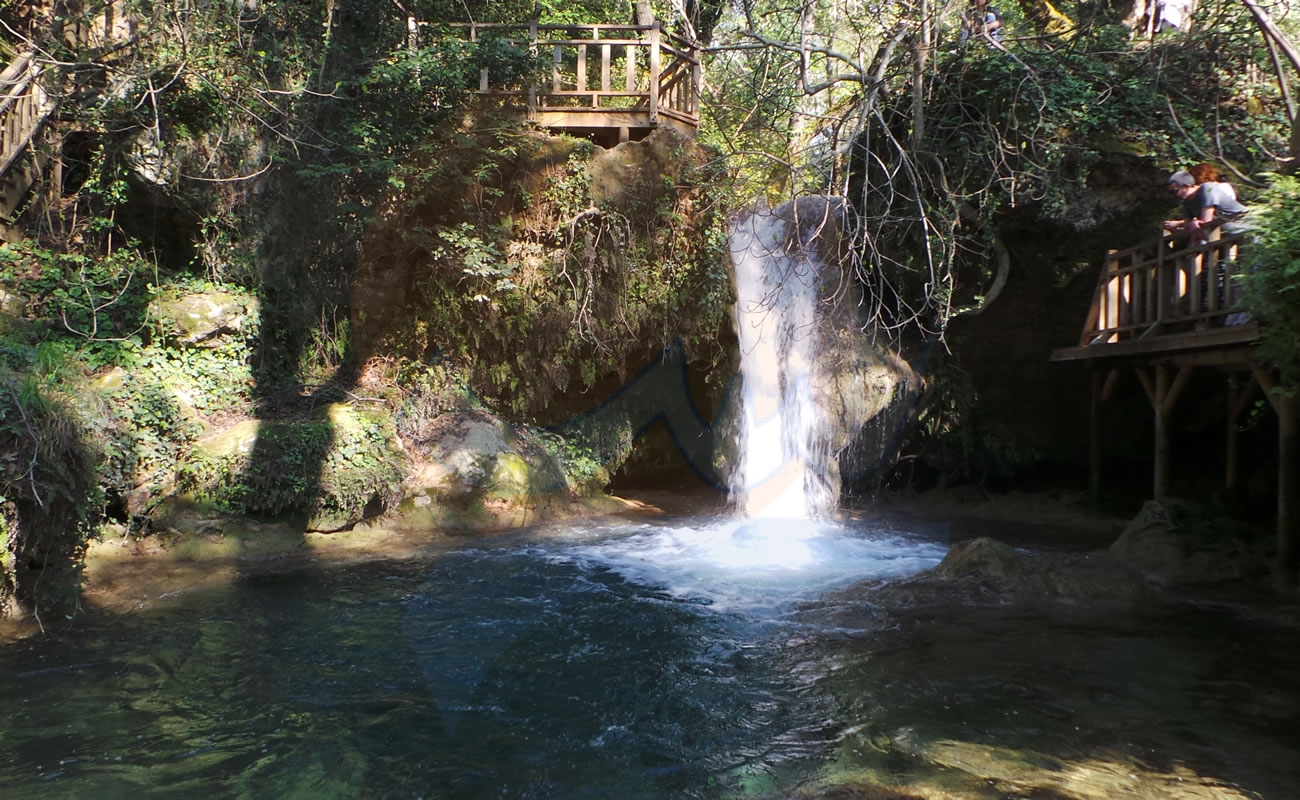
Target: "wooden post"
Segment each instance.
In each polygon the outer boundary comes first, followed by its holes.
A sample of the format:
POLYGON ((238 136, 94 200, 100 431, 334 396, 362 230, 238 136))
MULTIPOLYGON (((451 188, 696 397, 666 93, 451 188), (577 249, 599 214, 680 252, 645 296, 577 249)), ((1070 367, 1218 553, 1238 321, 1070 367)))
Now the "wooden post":
POLYGON ((1167 248, 1163 239, 1158 246, 1156 261, 1157 301, 1156 324, 1163 323, 1169 315, 1172 308, 1173 298, 1174 267, 1170 265, 1166 258, 1167 248))
MULTIPOLYGON (((537 119, 537 97, 538 83, 537 79, 541 76, 536 76, 534 80, 529 81, 527 95, 527 116, 530 121, 537 119)), ((529 50, 535 64, 538 53, 538 20, 535 18, 529 21, 529 50)))
POLYGON ((588 45, 584 44, 580 44, 577 51, 576 82, 576 90, 580 92, 585 92, 589 90, 587 72, 587 57, 588 45))
POLYGON ((563 55, 561 45, 556 44, 552 46, 552 81, 551 94, 557 94, 563 89, 561 68, 563 63, 563 55))
POLYGON ((625 92, 630 94, 636 92, 637 88, 637 57, 638 47, 635 45, 630 45, 625 48, 625 92))
POLYGON ((1277 526, 1277 541, 1279 577, 1284 588, 1295 588, 1297 578, 1297 518, 1296 514, 1297 494, 1299 490, 1297 460, 1300 455, 1300 441, 1298 441, 1297 400, 1294 396, 1277 395, 1275 405, 1279 419, 1279 460, 1277 526))
POLYGON ((1161 499, 1167 495, 1170 469, 1168 430, 1168 420, 1179 396, 1188 383, 1193 370, 1191 366, 1181 366, 1171 382, 1170 367, 1158 364, 1154 383, 1145 370, 1138 368, 1136 373, 1152 404, 1154 415, 1155 439, 1153 473, 1153 499, 1161 499))
POLYGON ((660 59, 660 22, 656 19, 649 32, 649 122, 651 126, 657 125, 660 75, 661 64, 660 59))
POLYGON ((699 102, 699 98, 702 86, 702 57, 699 47, 693 47, 690 51, 691 55, 695 60, 692 73, 692 85, 690 91, 690 113, 696 117, 698 123, 698 118, 700 114, 699 102))
POLYGON ((600 84, 602 93, 608 93, 611 89, 611 67, 612 53, 611 46, 607 44, 601 44, 601 80, 600 84))
POLYGON ((1096 510, 1100 507, 1102 444, 1101 410, 1103 402, 1103 388, 1106 380, 1102 372, 1094 367, 1091 371, 1091 383, 1089 425, 1089 498, 1091 507, 1096 510))
POLYGON ((1278 417, 1279 427, 1277 523, 1277 538, 1278 580, 1284 588, 1290 589, 1296 587, 1297 573, 1297 514, 1297 493, 1300 489, 1300 463, 1300 422, 1297 411, 1297 398, 1273 391, 1276 387, 1272 374, 1256 363, 1253 370, 1256 378, 1278 417))

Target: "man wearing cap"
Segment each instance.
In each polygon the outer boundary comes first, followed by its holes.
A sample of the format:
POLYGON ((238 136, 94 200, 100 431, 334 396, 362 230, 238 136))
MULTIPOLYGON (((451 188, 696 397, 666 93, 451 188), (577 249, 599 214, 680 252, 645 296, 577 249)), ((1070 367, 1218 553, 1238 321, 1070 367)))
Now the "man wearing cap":
POLYGON ((1188 171, 1180 170, 1171 175, 1167 183, 1168 191, 1182 202, 1185 219, 1163 222, 1164 229, 1171 232, 1184 232, 1189 234, 1194 244, 1206 242, 1208 231, 1221 226, 1225 233, 1232 234, 1248 231, 1249 227, 1241 221, 1249 210, 1237 200, 1235 189, 1229 183, 1213 181, 1200 182, 1188 171))

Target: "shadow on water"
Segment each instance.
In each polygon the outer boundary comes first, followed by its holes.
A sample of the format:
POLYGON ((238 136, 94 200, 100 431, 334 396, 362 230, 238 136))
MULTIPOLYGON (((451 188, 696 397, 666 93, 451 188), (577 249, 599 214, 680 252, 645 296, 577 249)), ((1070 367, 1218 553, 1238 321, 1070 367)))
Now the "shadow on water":
POLYGON ((134 792, 176 797, 200 788, 211 797, 578 796, 593 790, 620 797, 703 796, 716 746, 725 753, 737 733, 768 715, 735 683, 734 644, 719 635, 719 625, 671 598, 629 586, 615 576, 541 564, 527 555, 472 552, 427 569, 370 569, 247 578, 234 591, 188 597, 183 610, 151 612, 72 636, 23 644, 0 654, 9 681, 0 690, 0 717, 15 756, 0 768, 5 786, 49 797, 124 797, 134 792))
POLYGON ((621 576, 590 557, 591 539, 575 549, 540 531, 525 532, 426 560, 258 576, 69 633, 0 647, 0 721, 10 758, 0 761, 0 780, 7 789, 41 797, 181 796, 198 790, 211 797, 382 797, 855 798, 1194 798, 1287 800, 1300 773, 1300 692, 1292 680, 1300 666, 1300 631, 1224 607, 1183 605, 1158 618, 944 608, 900 613, 840 599, 758 615, 721 610, 621 576))
POLYGON ((1300 774, 1300 695, 1287 677, 1300 667, 1300 630, 1263 621, 1246 622, 1236 611, 1187 605, 1161 617, 1101 617, 1083 612, 938 609, 902 614, 900 627, 878 638, 840 642, 827 657, 841 668, 823 678, 823 688, 837 698, 837 714, 865 722, 836 745, 835 761, 848 783, 857 775, 892 782, 899 778, 974 791, 982 782, 994 790, 970 797, 1146 797, 1287 798, 1300 774))

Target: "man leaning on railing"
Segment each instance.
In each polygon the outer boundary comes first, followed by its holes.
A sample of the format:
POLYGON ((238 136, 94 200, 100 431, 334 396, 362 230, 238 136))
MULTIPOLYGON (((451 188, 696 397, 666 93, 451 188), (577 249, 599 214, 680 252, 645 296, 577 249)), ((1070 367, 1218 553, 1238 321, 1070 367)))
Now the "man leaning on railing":
POLYGON ((1209 231, 1219 228, 1226 234, 1245 233, 1251 226, 1244 221, 1249 209, 1239 201, 1231 184, 1219 180, 1218 170, 1209 164, 1199 164, 1189 170, 1180 170, 1171 175, 1167 183, 1168 191, 1182 202, 1185 219, 1165 221, 1163 229, 1175 233, 1186 232, 1190 237, 1192 244, 1206 243, 1209 231))
MULTIPOLYGON (((1218 230, 1227 235, 1244 234, 1253 228, 1245 219, 1250 210, 1238 200, 1234 187, 1220 178, 1218 169, 1210 164, 1201 163, 1189 169, 1174 172, 1167 181, 1168 191, 1182 202, 1185 219, 1166 221, 1163 225, 1165 230, 1175 234, 1184 233, 1188 234, 1188 245, 1193 246, 1207 244, 1211 232, 1218 230)), ((1201 311, 1205 311, 1211 288, 1207 282, 1212 282, 1220 309, 1231 303, 1228 273, 1219 266, 1213 277, 1202 275, 1201 311)), ((1250 319, 1249 313, 1237 311, 1227 314, 1223 321, 1224 326, 1242 325, 1250 319)))

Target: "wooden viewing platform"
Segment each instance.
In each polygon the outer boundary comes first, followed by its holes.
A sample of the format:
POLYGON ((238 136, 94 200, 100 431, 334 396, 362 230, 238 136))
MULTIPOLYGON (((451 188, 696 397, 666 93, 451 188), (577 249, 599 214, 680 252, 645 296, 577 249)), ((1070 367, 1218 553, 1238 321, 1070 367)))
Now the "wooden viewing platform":
POLYGON ((1164 362, 1183 364, 1221 364, 1225 359, 1249 365, 1260 333, 1257 324, 1245 320, 1238 306, 1241 291, 1232 273, 1239 268, 1244 237, 1236 234, 1191 247, 1173 236, 1108 255, 1077 347, 1055 350, 1052 361, 1163 357, 1164 362))
POLYGON ((629 140, 639 140, 658 127, 669 126, 692 138, 700 127, 699 100, 701 77, 700 45, 662 29, 661 25, 542 25, 535 21, 524 24, 453 23, 441 26, 472 42, 496 38, 536 58, 540 69, 531 79, 492 75, 487 68, 481 69, 478 94, 517 105, 527 118, 544 127, 591 138, 606 146, 629 140))
POLYGON ((1208 366, 1226 374, 1225 488, 1235 491, 1238 482, 1237 437, 1239 419, 1261 391, 1277 415, 1279 423, 1279 461, 1277 523, 1279 562, 1283 581, 1294 586, 1297 562, 1296 502, 1300 500, 1300 439, 1297 435, 1297 399, 1276 391, 1275 370, 1259 358, 1260 326, 1240 309, 1241 288, 1234 276, 1246 261, 1247 243, 1241 235, 1217 237, 1203 245, 1190 245, 1184 237, 1169 237, 1107 255, 1078 344, 1052 352, 1051 361, 1083 361, 1093 369, 1090 409, 1090 492, 1095 502, 1100 497, 1102 451, 1101 412, 1123 372, 1132 370, 1150 401, 1154 416, 1153 499, 1167 496, 1170 472, 1169 420, 1195 369, 1208 366))

